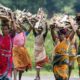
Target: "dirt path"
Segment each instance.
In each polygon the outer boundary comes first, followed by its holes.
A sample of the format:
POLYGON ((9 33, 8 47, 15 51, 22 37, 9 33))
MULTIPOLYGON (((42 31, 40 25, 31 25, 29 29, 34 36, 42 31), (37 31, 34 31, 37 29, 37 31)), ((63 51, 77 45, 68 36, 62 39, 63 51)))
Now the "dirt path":
MULTIPOLYGON (((41 76, 41 80, 54 80, 56 79, 52 76, 41 76)), ((24 76, 23 75, 22 80, 34 80, 35 77, 33 76, 24 76)), ((70 80, 80 80, 79 78, 70 78, 70 80)))

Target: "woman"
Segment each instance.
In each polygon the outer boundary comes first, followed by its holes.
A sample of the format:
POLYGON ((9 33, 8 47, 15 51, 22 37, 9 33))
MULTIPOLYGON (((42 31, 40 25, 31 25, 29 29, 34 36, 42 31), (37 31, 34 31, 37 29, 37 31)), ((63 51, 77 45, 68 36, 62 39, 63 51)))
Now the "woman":
POLYGON ((9 80, 11 80, 11 75, 12 75, 12 37, 10 33, 9 25, 8 22, 5 20, 5 21, 2 21, 2 27, 1 29, 3 34, 2 36, 2 39, 0 43, 0 66, 1 68, 0 68, 0 74, 2 74, 3 75, 5 71, 7 72, 7 69, 8 69, 8 75, 7 76, 9 80), (7 60, 9 56, 9 60, 7 60), (7 54, 7 57, 6 57, 7 54), (8 63, 9 63, 9 64, 8 63), (8 66, 9 65, 9 66, 8 66))
POLYGON ((56 80, 68 80, 68 70, 69 56, 69 51, 70 43, 74 35, 74 31, 69 32, 68 28, 63 28, 65 27, 59 28, 61 27, 55 27, 57 26, 53 25, 51 27, 51 33, 53 41, 55 41, 54 50, 55 55, 52 57, 54 57, 53 60, 53 69, 54 75, 56 80))
POLYGON ((75 58, 77 54, 77 47, 78 49, 77 44, 77 36, 75 34, 71 42, 70 46, 70 50, 69 63, 69 79, 72 71, 72 69, 74 69, 74 63, 76 58, 75 58))
POLYGON ((21 80, 22 74, 23 72, 28 70, 29 69, 30 69, 32 64, 31 63, 31 59, 26 48, 25 47, 26 35, 27 37, 31 30, 31 26, 29 30, 25 32, 25 30, 24 32, 22 28, 17 28, 15 27, 16 32, 15 36, 13 40, 13 51, 12 49, 13 53, 13 57, 14 71, 14 80, 16 80, 16 74, 18 70, 19 72, 19 80, 21 80))
MULTIPOLYGON (((76 46, 78 46, 77 49, 77 55, 79 55, 80 55, 80 13, 77 13, 76 17, 76 21, 78 25, 78 28, 76 32, 79 39, 79 44, 76 46)), ((77 60, 78 64, 78 66, 79 72, 78 70, 79 74, 79 79, 80 77, 80 57, 78 56, 77 60)))
MULTIPOLYGON (((35 57, 36 69, 36 78, 33 80, 40 80, 40 71, 42 67, 43 67, 46 62, 48 62, 48 57, 47 57, 44 45, 45 39, 47 35, 48 29, 47 28, 47 24, 43 21, 44 22, 40 22, 39 25, 36 26, 38 27, 34 27, 33 32, 35 39, 34 52, 35 57)), ((38 23, 37 21, 36 25, 37 23, 38 23)))

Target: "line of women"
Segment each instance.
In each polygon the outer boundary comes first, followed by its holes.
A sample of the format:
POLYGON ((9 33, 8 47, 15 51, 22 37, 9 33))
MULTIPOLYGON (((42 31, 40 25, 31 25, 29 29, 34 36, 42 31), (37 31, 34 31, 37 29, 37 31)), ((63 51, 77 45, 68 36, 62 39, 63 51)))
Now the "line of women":
MULTIPOLYGON (((28 30, 27 30, 21 27, 20 26, 22 25, 19 25, 19 27, 15 27, 17 26, 14 20, 16 19, 14 18, 13 20, 13 16, 10 14, 9 14, 11 18, 12 21, 11 22, 12 27, 10 30, 9 23, 6 18, 3 18, 1 22, 3 23, 1 23, 2 29, 1 27, 2 33, 2 34, 0 38, 0 51, 1 49, 0 54, 0 76, 1 76, 5 76, 3 75, 7 76, 3 78, 3 77, 2 78, 1 80, 4 80, 6 78, 10 80, 12 80, 12 67, 14 71, 14 80, 17 80, 17 72, 19 72, 19 80, 21 80, 22 74, 25 70, 26 71, 32 67, 31 59, 27 50, 25 46, 26 36, 28 36, 28 35, 32 29, 33 31, 33 32, 35 39, 35 44, 34 49, 35 55, 34 53, 35 57, 36 73, 36 75, 35 80, 40 80, 40 70, 43 66, 45 62, 46 64, 48 61, 48 56, 47 58, 46 53, 44 45, 45 38, 47 34, 47 24, 42 21, 40 26, 39 28, 32 28, 31 24, 28 30), (4 56, 7 55, 9 56, 9 60, 8 61, 7 57, 4 56), (42 28, 43 25, 46 28, 42 28), (8 74, 3 74, 6 72, 8 74), (9 68, 8 70, 6 69, 9 68), (13 67, 12 65, 13 63, 13 67)), ((39 20, 38 24, 40 22, 39 20)))
MULTIPOLYGON (((24 28, 20 25, 19 26, 21 27, 16 27, 15 21, 15 17, 13 20, 13 17, 10 13, 10 16, 12 21, 11 22, 12 26, 11 29, 10 29, 8 21, 5 19, 2 20, 1 28, 2 32, 2 35, 0 35, 0 76, 3 76, 4 73, 7 72, 7 76, 6 77, 10 80, 12 80, 12 67, 14 71, 14 80, 17 80, 17 72, 19 72, 19 80, 21 80, 22 74, 25 70, 26 71, 32 67, 31 58, 25 46, 25 44, 26 38, 31 31, 32 30, 33 30, 33 34, 35 38, 34 53, 35 59, 36 71, 36 75, 35 80, 41 80, 40 77, 40 71, 44 64, 49 62, 49 59, 47 55, 46 56, 46 52, 44 44, 46 36, 47 36, 48 28, 47 24, 43 18, 42 17, 44 16, 40 15, 38 16, 39 20, 37 21, 36 22, 33 26, 29 24, 30 26, 28 30, 24 28), (8 55, 9 59, 6 57, 4 56, 7 55, 8 55), (12 65, 13 63, 13 67, 12 65), (9 70, 8 68, 9 66, 9 70)), ((80 34, 80 31, 73 19, 68 17, 69 22, 64 22, 67 24, 64 26, 60 25, 60 24, 55 22, 51 25, 50 26, 50 30, 52 38, 55 44, 54 43, 54 47, 53 54, 55 54, 53 57, 53 72, 56 80, 69 80, 73 65, 77 54, 79 55, 79 48, 77 43, 76 42, 76 34, 77 34, 79 38, 80 34)), ((79 75, 80 73, 80 68, 79 57, 77 57, 78 64, 79 68, 79 75)), ((79 22, 80 16, 77 16, 76 19, 79 25, 79 22)), ((4 80, 3 78, 2 80, 4 80)))

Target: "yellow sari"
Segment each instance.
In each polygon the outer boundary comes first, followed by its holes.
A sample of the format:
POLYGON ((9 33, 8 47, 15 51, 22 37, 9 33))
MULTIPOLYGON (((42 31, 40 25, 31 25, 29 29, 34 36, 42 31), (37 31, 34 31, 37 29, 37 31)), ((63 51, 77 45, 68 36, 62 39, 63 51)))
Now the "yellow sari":
POLYGON ((68 52, 70 41, 68 39, 65 39, 61 42, 59 44, 57 44, 54 50, 55 51, 55 57, 54 57, 53 63, 55 62, 55 64, 53 65, 53 71, 56 79, 61 78, 62 80, 65 80, 68 79, 68 66, 67 63, 65 62, 66 59, 68 61, 69 60, 69 57, 66 55, 68 52), (61 55, 59 57, 56 57, 56 55, 61 55), (58 62, 56 62, 58 60, 58 62), (58 76, 56 77, 56 76, 58 76), (55 57, 56 57, 56 58, 55 57), (59 59, 59 60, 58 59, 59 59))
POLYGON ((25 47, 18 46, 14 46, 16 47, 13 47, 13 60, 14 68, 18 70, 23 70, 31 68, 31 60, 27 50, 25 47))
POLYGON ((76 59, 77 58, 75 58, 77 54, 77 50, 75 46, 75 41, 76 43, 75 39, 76 41, 76 35, 75 35, 71 42, 70 46, 70 50, 69 63, 70 65, 74 65, 73 64, 76 59))
POLYGON ((25 45, 26 37, 26 33, 24 32, 19 32, 21 33, 17 33, 14 38, 13 41, 13 51, 12 49, 13 55, 13 60, 14 68, 17 70, 25 70, 31 68, 31 60, 27 50, 24 46, 25 45))

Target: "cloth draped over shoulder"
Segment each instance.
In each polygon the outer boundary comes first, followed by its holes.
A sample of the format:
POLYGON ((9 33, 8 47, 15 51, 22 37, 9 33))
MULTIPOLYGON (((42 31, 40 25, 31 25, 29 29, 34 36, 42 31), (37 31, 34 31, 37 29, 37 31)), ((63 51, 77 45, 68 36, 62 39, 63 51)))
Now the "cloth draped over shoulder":
POLYGON ((76 50, 77 40, 76 42, 77 36, 75 34, 71 42, 70 47, 70 51, 69 51, 71 56, 69 56, 69 65, 73 65, 76 59, 75 57, 77 56, 77 48, 76 50))
POLYGON ((22 32, 18 34, 17 32, 13 40, 13 45, 22 46, 24 46, 25 42, 25 33, 23 32, 22 32))
POLYGON ((70 43, 69 39, 65 39, 61 42, 58 42, 60 43, 56 45, 54 50, 55 54, 53 61, 53 70, 54 74, 56 77, 56 79, 60 77, 60 78, 64 79, 62 80, 68 79, 68 64, 67 64, 69 61, 69 57, 66 55, 69 54, 68 52, 70 44, 70 43))
POLYGON ((24 32, 22 32, 18 34, 14 37, 13 44, 13 58, 14 68, 18 70, 25 70, 31 68, 32 65, 31 60, 31 59, 27 50, 28 49, 24 47, 25 43, 25 36, 26 36, 24 32))

